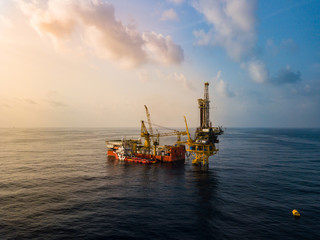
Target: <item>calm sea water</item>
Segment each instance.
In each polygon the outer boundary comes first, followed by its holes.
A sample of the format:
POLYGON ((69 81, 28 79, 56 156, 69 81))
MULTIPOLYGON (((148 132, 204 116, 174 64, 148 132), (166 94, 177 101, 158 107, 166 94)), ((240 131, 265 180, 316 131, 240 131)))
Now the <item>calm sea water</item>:
POLYGON ((121 136, 138 136, 139 129, 0 129, 0 239, 320 239, 320 129, 227 129, 226 133, 220 137, 220 153, 210 158, 210 165, 207 169, 193 166, 188 161, 185 165, 158 164, 154 165, 126 164, 110 161, 106 157, 105 140, 121 136), (301 219, 295 219, 290 212, 294 209, 298 209, 301 214, 301 219))

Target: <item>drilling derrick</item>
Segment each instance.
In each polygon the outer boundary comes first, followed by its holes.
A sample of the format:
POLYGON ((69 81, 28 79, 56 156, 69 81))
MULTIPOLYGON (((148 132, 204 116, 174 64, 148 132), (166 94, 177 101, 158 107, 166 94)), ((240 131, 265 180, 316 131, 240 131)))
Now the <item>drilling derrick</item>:
POLYGON ((185 119, 186 127, 188 134, 188 138, 187 142, 188 148, 186 149, 194 158, 192 162, 194 164, 200 164, 207 165, 209 157, 217 153, 219 149, 214 145, 219 142, 218 135, 221 135, 223 132, 222 128, 218 127, 212 127, 212 123, 210 122, 209 111, 210 107, 209 92, 208 88, 210 83, 204 83, 204 99, 198 99, 198 103, 200 112, 200 126, 196 129, 194 141, 190 136, 187 124, 186 117, 185 119))
POLYGON ((200 127, 201 129, 205 128, 209 128, 210 123, 209 116, 209 102, 210 104, 209 98, 209 94, 208 89, 209 83, 205 83, 204 96, 204 98, 202 99, 198 99, 198 101, 200 112, 200 127))

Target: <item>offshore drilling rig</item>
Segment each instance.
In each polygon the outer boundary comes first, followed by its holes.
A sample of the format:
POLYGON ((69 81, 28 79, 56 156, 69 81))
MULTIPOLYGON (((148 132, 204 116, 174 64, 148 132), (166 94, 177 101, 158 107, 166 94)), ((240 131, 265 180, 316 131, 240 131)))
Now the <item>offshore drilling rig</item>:
POLYGON ((218 149, 215 144, 219 142, 218 135, 222 135, 223 131, 221 127, 212 127, 209 115, 210 104, 209 97, 209 83, 204 83, 204 99, 198 99, 198 103, 200 111, 200 126, 196 129, 194 139, 191 138, 185 116, 186 132, 174 130, 173 132, 160 133, 154 134, 151 119, 147 106, 145 106, 148 128, 147 128, 143 120, 141 123, 141 132, 140 136, 144 138, 144 145, 141 141, 141 139, 132 139, 110 140, 106 141, 108 158, 112 158, 121 161, 138 163, 149 164, 159 162, 185 162, 186 152, 193 157, 192 164, 204 165, 208 165, 208 161, 209 157, 217 153, 218 149), (177 136, 176 144, 172 145, 160 145, 159 137, 165 137, 168 136, 177 136), (187 135, 187 141, 181 141, 181 136, 187 135))
POLYGON ((209 91, 208 87, 210 86, 208 82, 204 84, 204 99, 198 99, 198 104, 200 112, 200 126, 196 130, 194 139, 191 138, 188 128, 187 122, 185 116, 185 121, 187 133, 188 138, 186 143, 188 146, 186 151, 190 153, 193 158, 192 164, 198 164, 208 165, 208 161, 209 157, 217 153, 218 149, 215 144, 219 143, 218 136, 224 132, 221 127, 212 127, 212 124, 210 120, 210 111, 209 113, 210 108, 209 91))

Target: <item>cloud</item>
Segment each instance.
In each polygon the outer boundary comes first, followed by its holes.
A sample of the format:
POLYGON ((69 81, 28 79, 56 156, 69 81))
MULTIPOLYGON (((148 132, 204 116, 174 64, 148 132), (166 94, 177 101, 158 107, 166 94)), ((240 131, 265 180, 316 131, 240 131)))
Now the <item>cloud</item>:
POLYGON ((182 74, 174 73, 173 75, 173 79, 178 82, 182 84, 186 89, 190 90, 194 90, 194 87, 190 81, 182 74))
MULTIPOLYGON (((209 0, 193 0, 193 7, 205 17, 210 27, 207 31, 200 29, 193 32, 193 33, 197 40, 195 44, 202 45, 207 45, 216 46, 224 48, 227 53, 234 61, 239 62, 244 65, 252 80, 259 83, 266 82, 268 79, 268 73, 265 64, 260 60, 255 60, 258 59, 254 50, 256 45, 257 36, 255 26, 256 28, 256 18, 255 14, 256 6, 256 0, 219 0, 215 1, 209 0)), ((267 43, 267 47, 272 48, 275 55, 277 53, 272 41, 271 40, 267 43)), ((221 82, 221 89, 223 89, 223 82, 221 82)))
POLYGON ((220 46, 226 49, 229 56, 234 60, 239 61, 251 54, 256 43, 255 20, 256 0, 226 0, 222 1, 202 0, 194 0, 193 5, 196 10, 204 15, 207 21, 212 27, 206 32, 201 29, 194 32, 198 44, 207 45, 211 44, 215 46, 220 46))
POLYGON ((230 98, 235 96, 235 93, 233 91, 229 90, 228 85, 222 78, 221 80, 221 71, 219 71, 213 80, 215 84, 215 89, 216 91, 220 96, 230 98))
POLYGON ((170 8, 172 9, 169 9, 163 12, 161 19, 163 21, 168 21, 166 20, 173 21, 178 21, 179 19, 179 18, 177 14, 174 10, 175 9, 170 8))
POLYGON ((201 45, 209 45, 212 37, 212 30, 208 31, 210 32, 205 32, 204 30, 200 29, 201 30, 197 30, 193 32, 193 34, 197 39, 197 40, 196 44, 201 45))
POLYGON ((155 69, 148 71, 144 70, 137 71, 138 79, 142 82, 146 82, 150 81, 155 80, 163 81, 165 85, 171 86, 172 84, 176 83, 176 85, 180 86, 180 90, 183 86, 184 89, 191 90, 195 90, 195 88, 193 85, 192 81, 187 78, 183 73, 171 72, 173 73, 163 73, 165 72, 158 70, 160 69, 155 69))
MULTIPOLYGON (((205 17, 209 25, 209 30, 198 29, 192 33, 196 38, 196 44, 203 45, 215 46, 224 48, 226 52, 232 60, 241 63, 245 70, 247 70, 250 77, 253 81, 260 83, 266 82, 268 79, 268 72, 264 63, 260 59, 259 61, 255 49, 257 40, 256 25, 256 17, 255 13, 256 9, 256 0, 193 0, 193 7, 205 17)), ((274 55, 278 54, 278 50, 272 40, 268 40, 267 43, 266 48, 271 49, 274 55)), ((222 81, 220 84, 221 89, 225 88, 222 81)))
POLYGON ((218 81, 216 85, 217 90, 220 95, 221 96, 231 98, 229 97, 234 97, 235 95, 236 94, 228 89, 228 85, 225 81, 221 79, 221 80, 218 81))
POLYGON ((155 33, 156 32, 146 32, 142 35, 144 42, 144 46, 143 46, 147 55, 149 63, 150 62, 168 64, 174 64, 181 63, 184 59, 183 49, 178 45, 174 43, 171 37, 170 36, 164 37, 163 35, 155 33))
POLYGON ((277 74, 272 78, 270 80, 272 83, 280 85, 283 84, 293 84, 298 82, 301 81, 301 74, 299 71, 295 72, 292 71, 289 65, 286 68, 279 70, 277 74))
POLYGON ((264 63, 258 60, 254 60, 243 66, 247 69, 252 80, 258 83, 264 83, 268 82, 277 85, 289 84, 293 84, 298 82, 301 81, 301 74, 298 70, 297 72, 292 71, 290 66, 287 66, 287 67, 280 70, 272 77, 270 77, 269 73, 266 68, 264 63))
POLYGON ((120 21, 116 20, 115 15, 115 10, 112 4, 101 0, 71 0, 67 1, 57 0, 48 0, 44 2, 18 0, 18 4, 23 12, 29 19, 31 26, 41 35, 51 37, 54 42, 57 46, 76 39, 81 41, 91 48, 95 50, 98 56, 118 61, 124 66, 135 67, 146 63, 161 64, 180 64, 184 59, 184 54, 182 48, 173 42, 170 36, 165 36, 151 32, 139 33, 133 25, 125 25, 120 21))
POLYGON ((248 63, 247 68, 250 76, 252 80, 258 83, 260 83, 267 82, 269 77, 268 76, 268 72, 266 68, 264 63, 258 60, 255 60, 248 63))
POLYGON ((187 79, 185 75, 181 73, 174 73, 172 74, 171 74, 167 76, 168 80, 174 81, 181 84, 184 88, 190 90, 194 90, 194 86, 192 85, 191 81, 187 79))
POLYGON ((178 5, 183 3, 185 1, 183 0, 167 0, 168 2, 178 5))

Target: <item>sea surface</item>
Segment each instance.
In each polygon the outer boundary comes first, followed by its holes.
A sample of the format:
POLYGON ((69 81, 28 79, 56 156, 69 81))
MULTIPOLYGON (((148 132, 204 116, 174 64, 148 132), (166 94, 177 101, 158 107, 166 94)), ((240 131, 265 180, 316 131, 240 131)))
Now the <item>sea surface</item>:
MULTIPOLYGON (((208 168, 192 166, 191 161, 179 165, 165 164, 145 165, 108 160, 106 155, 105 140, 124 137, 138 137, 139 129, 14 129, 0 129, 0 239, 243 239, 320 239, 320 129, 243 129, 229 128, 220 138, 219 153, 210 158, 210 164, 208 168), (299 219, 292 217, 292 209, 296 209, 302 214, 299 219)), ((163 141, 173 140, 169 138, 163 141)))

